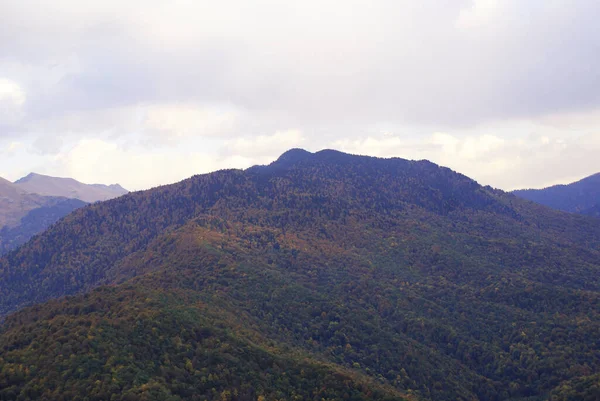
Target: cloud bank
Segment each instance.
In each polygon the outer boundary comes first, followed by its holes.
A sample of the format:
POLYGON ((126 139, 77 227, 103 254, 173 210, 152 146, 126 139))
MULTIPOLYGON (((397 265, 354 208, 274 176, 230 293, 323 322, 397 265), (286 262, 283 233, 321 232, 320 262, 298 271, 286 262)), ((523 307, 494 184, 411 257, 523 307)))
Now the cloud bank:
POLYGON ((227 167, 241 167, 274 159, 285 147, 300 146, 313 150, 331 146, 356 153, 428 159, 458 170, 484 183, 507 189, 523 186, 543 186, 600 171, 592 150, 596 150, 600 107, 600 36, 595 32, 600 3, 590 0, 519 1, 515 0, 458 0, 450 2, 427 0, 276 1, 272 0, 176 1, 146 0, 58 1, 8 0, 0 4, 0 141, 0 174, 12 179, 31 170, 101 182, 120 182, 134 189, 166 183, 197 173, 227 167))

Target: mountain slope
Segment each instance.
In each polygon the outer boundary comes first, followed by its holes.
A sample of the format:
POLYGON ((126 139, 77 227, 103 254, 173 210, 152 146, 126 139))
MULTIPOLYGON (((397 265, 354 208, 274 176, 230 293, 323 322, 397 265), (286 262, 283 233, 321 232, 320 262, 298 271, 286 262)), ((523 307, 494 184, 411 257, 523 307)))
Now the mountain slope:
POLYGON ((7 225, 16 225, 20 219, 31 210, 46 204, 48 198, 35 194, 27 193, 7 180, 0 178, 0 227, 7 225))
MULTIPOLYGON (((104 325, 102 330, 123 338, 104 337, 98 345, 106 349, 133 341, 119 317, 133 314, 124 321, 150 328, 157 324, 155 298, 170 312, 183 302, 194 323, 231 333, 240 344, 253 344, 289 361, 297 373, 299 360, 325 365, 345 382, 368 387, 380 383, 382 394, 433 400, 503 400, 548 395, 563 383, 596 374, 600 368, 600 275, 600 226, 597 219, 555 211, 478 184, 468 178, 428 162, 353 156, 329 150, 314 154, 294 149, 269 166, 221 171, 79 209, 18 250, 0 260, 0 314, 7 314, 28 304, 108 285, 87 295, 25 309, 9 316, 0 338, 0 371, 30 365, 39 357, 38 344, 48 337, 64 344, 85 344, 90 330, 73 328, 95 319, 104 325), (51 333, 44 331, 55 323, 60 325, 51 333)), ((170 373, 172 350, 150 338, 131 355, 159 353, 164 356, 155 367, 138 367, 130 355, 120 365, 139 373, 119 379, 122 391, 160 382, 162 390, 193 400, 179 391, 190 383, 184 374, 170 373)), ((77 368, 69 360, 50 362, 10 379, 14 395, 34 387, 47 392, 66 384, 59 377, 41 383, 55 365, 70 379, 77 368)), ((75 358, 99 359, 95 369, 69 385, 81 398, 108 361, 94 356, 96 351, 69 346, 51 355, 55 359, 72 353, 75 358)), ((179 336, 178 344, 191 350, 196 347, 193 337, 179 336)), ((206 348, 227 360, 229 353, 212 344, 206 348)), ((264 377, 271 369, 261 365, 250 373, 264 377)), ((230 377, 218 389, 237 388, 230 377)), ((248 354, 234 357, 251 364, 248 354)), ((187 361, 177 356, 176 370, 187 361)), ((329 398, 344 397, 342 388, 329 398)), ((303 376, 293 373, 293 383, 303 376)))
POLYGON ((581 211, 580 213, 584 215, 598 217, 600 217, 600 203, 598 203, 598 204, 592 207, 581 211))
POLYGON ((5 226, 0 228, 0 256, 15 248, 25 243, 32 237, 37 234, 42 232, 61 218, 75 210, 86 205, 86 203, 77 199, 55 198, 51 198, 46 204, 30 211, 24 216, 20 220, 19 224, 12 226, 5 226))
POLYGON ((32 173, 18 180, 14 184, 19 188, 26 192, 34 193, 49 196, 58 196, 77 199, 90 203, 111 199, 125 194, 129 192, 117 184, 110 185, 92 184, 84 184, 71 178, 64 178, 54 177, 32 173))
POLYGON ((117 289, 104 288, 87 295, 52 303, 44 308, 35 308, 15 314, 6 323, 0 373, 0 399, 15 399, 19 396, 30 399, 73 400, 162 400, 201 399, 216 400, 337 399, 341 395, 350 400, 403 400, 398 391, 374 382, 368 378, 315 360, 307 360, 291 353, 253 343, 219 326, 222 320, 215 311, 208 313, 193 294, 167 295, 155 290, 148 290, 135 285, 117 289))
POLYGON ((38 194, 27 193, 19 187, 0 177, 0 255, 24 243, 32 237, 45 229, 62 217, 85 204, 82 201, 60 197, 43 196, 38 194))
POLYGON ((5 253, 23 244, 33 236, 41 232, 61 218, 74 210, 83 206, 88 202, 115 198, 128 192, 118 185, 86 185, 69 178, 55 178, 32 173, 14 183, 0 178, 0 255, 5 253))
POLYGON ((563 211, 592 215, 594 209, 600 208, 600 172, 573 183, 565 185, 558 185, 542 189, 529 189, 513 191, 514 194, 523 198, 563 211))

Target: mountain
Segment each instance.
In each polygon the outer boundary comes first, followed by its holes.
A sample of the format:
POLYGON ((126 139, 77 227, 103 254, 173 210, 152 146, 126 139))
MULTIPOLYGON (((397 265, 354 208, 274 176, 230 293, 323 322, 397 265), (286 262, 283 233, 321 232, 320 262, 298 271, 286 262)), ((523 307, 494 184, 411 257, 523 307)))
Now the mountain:
POLYGON ((563 211, 593 215, 597 215, 597 211, 600 207, 600 172, 573 183, 565 185, 557 185, 541 189, 528 189, 512 191, 515 195, 563 211))
POLYGON ((26 192, 18 186, 0 177, 0 256, 24 243, 32 237, 45 229, 62 217, 85 204, 83 201, 52 196, 45 196, 26 192))
POLYGON ((581 211, 580 213, 585 215, 597 217, 600 217, 600 203, 599 203, 592 207, 581 211))
POLYGON ((41 196, 34 194, 29 194, 14 185, 10 182, 0 177, 0 226, 16 224, 27 212, 44 204, 47 199, 41 196))
POLYGON ((21 218, 17 225, 7 225, 0 228, 0 256, 15 248, 25 243, 32 237, 37 234, 42 232, 61 218, 75 210, 87 204, 77 199, 69 199, 65 198, 49 197, 46 203, 37 208, 31 210, 21 218))
POLYGON ((49 196, 58 196, 77 199, 90 203, 111 199, 128 193, 129 192, 117 184, 110 185, 94 184, 84 184, 71 178, 64 178, 54 177, 32 173, 14 182, 15 185, 26 192, 49 196))
POLYGON ((478 184, 469 178, 429 162, 354 156, 330 150, 312 153, 295 148, 270 165, 195 176, 179 183, 132 194, 78 209, 23 246, 0 259, 0 314, 6 317, 0 331, 0 399, 93 400, 270 400, 287 399, 336 400, 544 400, 596 399, 600 360, 600 229, 599 219, 557 211, 478 184))
POLYGON ((33 236, 41 232, 64 216, 87 203, 114 198, 129 192, 117 184, 113 185, 103 185, 97 184, 87 185, 70 178, 58 178, 32 173, 12 183, 0 177, 0 255, 5 253, 25 243, 33 236))

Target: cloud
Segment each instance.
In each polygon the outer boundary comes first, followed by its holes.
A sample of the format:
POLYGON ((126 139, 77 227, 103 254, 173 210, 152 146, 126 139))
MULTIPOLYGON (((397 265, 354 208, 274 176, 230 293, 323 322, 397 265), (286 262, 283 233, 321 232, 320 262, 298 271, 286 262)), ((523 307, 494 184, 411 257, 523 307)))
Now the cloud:
POLYGON ((467 29, 480 28, 485 25, 489 24, 500 11, 502 1, 496 0, 473 0, 470 6, 463 8, 460 12, 456 21, 457 26, 462 29, 467 29))
POLYGON ((25 102, 26 98, 25 94, 23 90, 17 83, 7 79, 0 79, 0 101, 5 102, 9 102, 16 106, 22 106, 25 102))
POLYGON ((26 100, 26 95, 23 89, 19 85, 19 84, 11 80, 3 78, 0 78, 0 127, 15 124, 23 117, 22 107, 26 100))
POLYGON ((57 154, 61 151, 63 144, 63 139, 59 136, 54 136, 44 135, 36 138, 33 142, 31 147, 33 152, 37 153, 41 155, 53 155, 57 154))
POLYGON ((334 142, 331 146, 350 153, 384 157, 396 156, 416 160, 426 159, 451 168, 475 179, 484 185, 490 185, 507 190, 522 188, 541 187, 571 182, 600 171, 600 162, 590 162, 595 159, 593 155, 600 152, 600 133, 573 138, 552 138, 541 135, 534 135, 505 139, 489 134, 474 136, 457 137, 447 133, 438 132, 419 139, 405 138, 391 134, 351 141, 341 140, 334 142))
POLYGON ((7 146, 3 147, 0 151, 6 158, 6 156, 10 157, 14 155, 19 150, 23 147, 22 143, 17 141, 13 141, 9 143, 8 142, 7 146))
POLYGON ((304 135, 298 130, 287 130, 277 132, 271 135, 262 135, 255 137, 242 137, 227 141, 225 143, 222 150, 225 154, 232 155, 238 155, 248 157, 266 159, 265 162, 270 162, 279 155, 292 148, 303 146, 305 139, 304 135))
MULTIPOLYGON (((225 167, 224 159, 236 166, 265 161, 292 146, 318 148, 337 146, 357 152, 390 156, 414 155, 452 166, 491 184, 508 188, 533 183, 531 171, 539 170, 524 157, 543 162, 556 162, 561 151, 578 164, 596 165, 586 148, 576 146, 597 126, 600 104, 600 57, 596 18, 600 11, 600 3, 594 0, 521 1, 517 0, 464 0, 444 2, 433 0, 353 0, 257 1, 155 0, 51 1, 11 0, 0 2, 0 17, 3 33, 0 37, 0 142, 22 141, 31 158, 20 157, 18 171, 31 159, 41 166, 57 166, 54 157, 61 156, 61 170, 75 174, 80 167, 88 179, 121 181, 118 168, 94 167, 91 143, 118 160, 117 165, 130 173, 128 185, 139 188, 192 172, 192 168, 225 167), (160 171, 147 180, 133 163, 145 164, 152 159, 178 166, 171 175, 160 171), (176 159, 192 158, 192 154, 210 162, 183 167, 176 159), (548 138, 546 145, 527 139, 531 136, 548 138), (91 162, 74 157, 88 152, 91 162), (552 150, 562 140, 567 149, 552 150)), ((574 175, 588 170, 564 165, 574 175)), ((537 175, 548 183, 550 172, 537 175)))
POLYGON ((73 146, 55 155, 52 162, 48 164, 42 172, 52 175, 73 177, 83 182, 92 183, 111 183, 118 182, 130 190, 150 188, 162 184, 175 182, 190 176, 226 168, 245 168, 258 164, 267 164, 291 147, 301 145, 304 139, 302 133, 296 130, 288 130, 251 138, 235 138, 222 143, 217 143, 215 150, 211 150, 206 146, 188 146, 181 148, 141 147, 100 138, 80 140, 73 146))
POLYGON ((143 110, 143 127, 152 137, 160 137, 167 140, 172 140, 192 136, 201 136, 205 137, 216 136, 228 136, 235 132, 235 128, 239 128, 237 124, 240 117, 240 113, 234 109, 226 106, 216 107, 200 107, 193 105, 176 104, 172 105, 152 105, 143 110))
POLYGON ((193 175, 207 172, 226 167, 235 167, 235 163, 244 164, 244 160, 232 160, 237 163, 225 159, 221 160, 213 155, 192 149, 185 152, 166 152, 148 149, 142 150, 128 148, 119 144, 100 139, 84 139, 67 151, 55 157, 52 164, 48 165, 45 172, 52 175, 73 177, 83 182, 90 183, 118 183, 131 190, 150 188, 160 184, 175 182, 193 175))
MULTIPOLYGON (((308 122, 335 121, 343 118, 361 122, 397 120, 418 123, 468 125, 496 119, 550 114, 564 108, 579 109, 600 105, 600 95, 593 88, 597 85, 600 60, 592 15, 597 15, 600 5, 593 0, 534 2, 482 0, 441 4, 432 0, 391 2, 384 0, 369 2, 355 0, 346 2, 308 0, 300 3, 268 1, 247 2, 230 0, 222 2, 96 1, 83 3, 65 0, 42 5, 25 0, 7 2, 2 8, 10 40, 2 43, 5 55, 35 64, 51 61, 60 64, 76 55, 79 70, 71 72, 46 94, 59 100, 54 113, 100 108, 130 107, 134 105, 179 102, 231 104, 243 110, 266 112, 285 111, 308 122)), ((34 101, 33 111, 42 107, 34 101)))

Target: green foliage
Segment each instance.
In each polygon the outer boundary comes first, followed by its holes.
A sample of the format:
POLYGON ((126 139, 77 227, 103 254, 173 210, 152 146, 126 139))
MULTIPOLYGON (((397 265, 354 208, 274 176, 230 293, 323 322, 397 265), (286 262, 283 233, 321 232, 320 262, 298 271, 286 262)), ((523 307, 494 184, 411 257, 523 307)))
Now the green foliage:
POLYGON ((5 400, 243 400, 295 400, 400 400, 398 393, 325 364, 256 345, 221 327, 224 323, 200 313, 203 307, 184 295, 168 295, 158 291, 150 291, 138 286, 124 286, 119 288, 103 288, 85 295, 38 307, 11 316, 6 323, 1 343, 0 374, 0 399, 5 400))
POLYGON ((435 400, 531 400, 564 395, 568 385, 582 395, 589 387, 587 379, 600 372, 600 225, 596 219, 557 212, 490 188, 431 163, 357 157, 329 151, 312 154, 292 150, 270 166, 218 172, 83 208, 0 261, 0 315, 25 305, 106 285, 85 295, 33 306, 8 317, 0 338, 1 399, 29 398, 28 392, 54 400, 66 391, 71 399, 116 391, 133 399, 257 399, 381 399, 385 396, 435 400))
MULTIPOLYGON (((589 376, 582 376, 572 380, 563 383, 553 391, 550 397, 550 401, 595 401, 600 399, 600 374, 597 374, 589 376)), ((587 367, 582 368, 589 372, 591 368, 587 367)))

